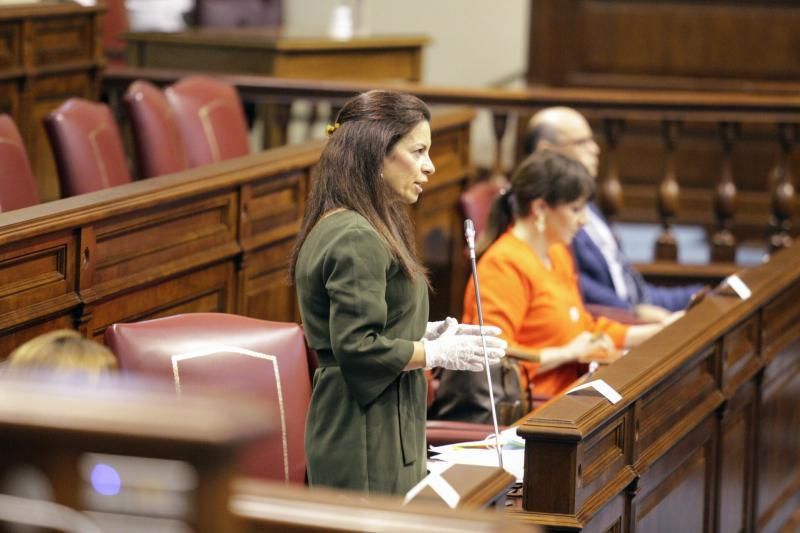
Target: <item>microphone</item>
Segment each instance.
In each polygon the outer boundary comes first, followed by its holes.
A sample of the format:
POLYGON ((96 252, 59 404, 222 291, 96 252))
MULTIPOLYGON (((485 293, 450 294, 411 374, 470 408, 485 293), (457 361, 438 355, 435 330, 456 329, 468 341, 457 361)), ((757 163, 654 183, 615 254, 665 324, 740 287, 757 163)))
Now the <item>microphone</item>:
POLYGON ((475 253, 475 232, 474 225, 471 219, 466 219, 464 223, 465 232, 465 236, 469 252, 470 260, 474 263, 476 258, 475 253))
POLYGON ((475 230, 474 225, 471 219, 466 219, 464 223, 465 238, 467 243, 472 271, 472 275, 475 293, 482 345, 484 358, 484 363, 490 401, 495 440, 495 445, 497 453, 499 467, 503 469, 503 462, 501 450, 501 444, 491 377, 487 352, 479 286, 476 263, 475 244, 475 230))

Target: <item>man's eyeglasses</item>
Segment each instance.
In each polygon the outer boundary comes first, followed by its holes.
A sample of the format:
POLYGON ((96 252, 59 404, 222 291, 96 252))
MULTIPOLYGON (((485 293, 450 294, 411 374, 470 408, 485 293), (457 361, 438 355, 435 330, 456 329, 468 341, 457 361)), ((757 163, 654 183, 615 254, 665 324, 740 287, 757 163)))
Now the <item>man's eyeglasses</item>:
POLYGON ((575 139, 570 139, 560 140, 557 145, 564 146, 579 146, 591 143, 596 142, 594 136, 586 136, 586 137, 575 139))

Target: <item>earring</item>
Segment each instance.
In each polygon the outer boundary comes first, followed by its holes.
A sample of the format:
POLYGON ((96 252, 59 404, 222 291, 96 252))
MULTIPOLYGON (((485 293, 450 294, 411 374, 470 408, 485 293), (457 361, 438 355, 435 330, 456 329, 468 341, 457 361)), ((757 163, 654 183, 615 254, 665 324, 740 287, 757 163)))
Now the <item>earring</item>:
POLYGON ((540 212, 537 217, 535 223, 536 230, 540 233, 544 232, 546 228, 546 223, 545 219, 544 214, 540 212))

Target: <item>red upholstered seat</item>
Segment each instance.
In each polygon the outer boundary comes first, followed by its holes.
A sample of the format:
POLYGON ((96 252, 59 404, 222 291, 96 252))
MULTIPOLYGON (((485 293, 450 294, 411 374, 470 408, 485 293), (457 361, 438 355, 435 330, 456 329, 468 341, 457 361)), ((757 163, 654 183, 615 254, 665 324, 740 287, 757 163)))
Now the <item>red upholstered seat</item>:
POLYGON ((167 88, 165 94, 174 114, 183 139, 190 165, 195 167, 249 154, 249 142, 246 121, 240 99, 234 87, 222 81, 207 76, 189 76, 167 88))
POLYGON ((160 376, 173 381, 177 390, 181 391, 194 384, 219 387, 223 389, 251 395, 254 401, 264 405, 266 416, 272 416, 278 430, 276 434, 249 447, 242 459, 241 474, 303 484, 305 477, 304 430, 311 389, 308 357, 302 330, 298 324, 272 322, 229 314, 207 313, 178 315, 130 324, 115 324, 106 330, 105 342, 119 358, 121 370, 160 376))
POLYGON ((110 65, 119 66, 125 65, 125 41, 120 38, 121 34, 128 31, 128 21, 125 0, 106 0, 105 2, 107 9, 103 19, 103 23, 102 42, 105 56, 110 65))
POLYGON ((124 96, 124 103, 130 119, 140 178, 147 178, 185 170, 189 165, 178 125, 173 112, 163 92, 157 87, 147 81, 137 80, 130 85, 124 96))
POLYGON ((62 197, 78 195, 128 183, 131 179, 118 127, 107 105, 72 97, 45 118, 45 125, 54 154, 59 176, 62 197))
POLYGON ((476 237, 480 235, 485 228, 488 221, 490 211, 492 204, 497 197, 503 190, 501 186, 493 181, 486 181, 478 182, 470 186, 466 191, 462 193, 459 199, 459 204, 462 215, 465 219, 472 219, 475 227, 476 237))
POLYGON ((0 211, 4 212, 37 204, 40 200, 32 170, 21 136, 12 118, 6 114, 0 114, 0 211))

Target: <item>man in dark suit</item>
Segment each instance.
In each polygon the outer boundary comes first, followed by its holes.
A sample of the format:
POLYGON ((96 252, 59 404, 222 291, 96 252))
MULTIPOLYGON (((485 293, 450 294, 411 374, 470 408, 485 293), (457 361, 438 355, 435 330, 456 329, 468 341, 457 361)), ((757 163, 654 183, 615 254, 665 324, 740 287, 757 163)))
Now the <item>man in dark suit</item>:
MULTIPOLYGON (((694 292, 700 289, 699 285, 668 287, 659 287, 646 282, 626 258, 606 220, 596 205, 590 204, 587 225, 576 235, 572 245, 574 255, 579 272, 581 292, 586 303, 623 308, 633 312, 642 319, 656 321, 662 320, 671 312, 685 308, 694 292)), ((564 107, 552 107, 541 110, 532 117, 528 130, 528 152, 544 148, 559 151, 581 162, 593 176, 597 177, 599 149, 586 118, 573 109, 564 107)))

